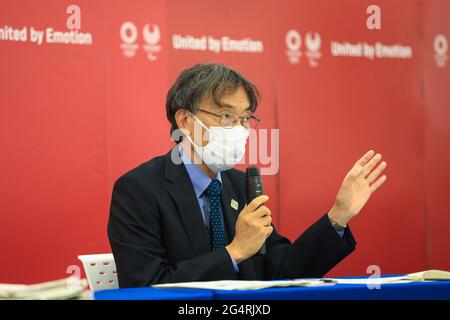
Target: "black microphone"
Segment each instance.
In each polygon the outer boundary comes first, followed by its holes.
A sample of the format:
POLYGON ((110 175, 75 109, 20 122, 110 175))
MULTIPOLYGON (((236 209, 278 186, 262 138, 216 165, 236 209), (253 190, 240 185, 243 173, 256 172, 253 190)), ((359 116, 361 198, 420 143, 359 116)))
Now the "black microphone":
MULTIPOLYGON (((260 175, 259 170, 256 166, 251 166, 246 169, 246 188, 247 204, 257 197, 263 195, 263 191, 262 182, 260 175)), ((266 254, 266 246, 265 241, 257 254, 262 254, 260 255, 266 254)))

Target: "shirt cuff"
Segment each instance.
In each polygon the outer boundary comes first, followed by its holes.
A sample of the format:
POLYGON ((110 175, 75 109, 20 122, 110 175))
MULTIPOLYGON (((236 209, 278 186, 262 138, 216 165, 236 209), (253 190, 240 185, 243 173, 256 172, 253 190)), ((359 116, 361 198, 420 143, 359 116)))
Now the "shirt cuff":
POLYGON ((236 273, 240 272, 239 271, 239 268, 236 262, 231 255, 229 255, 233 265, 233 267, 236 273))
POLYGON ((345 232, 345 230, 336 230, 336 231, 341 238, 342 238, 345 232))
MULTIPOLYGON (((342 227, 336 228, 336 222, 335 222, 328 216, 328 218, 330 222, 333 227, 333 228, 338 234, 342 239, 343 236, 345 231, 346 225, 343 229, 342 227)), ((326 214, 328 215, 328 213, 326 214)))

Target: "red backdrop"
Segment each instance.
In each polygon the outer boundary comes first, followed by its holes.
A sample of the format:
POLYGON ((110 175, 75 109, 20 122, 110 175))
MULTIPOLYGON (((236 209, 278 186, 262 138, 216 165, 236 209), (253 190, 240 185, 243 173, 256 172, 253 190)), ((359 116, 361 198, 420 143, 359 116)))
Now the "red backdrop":
POLYGON ((180 71, 197 62, 214 61, 231 65, 255 82, 263 95, 259 112, 263 128, 280 129, 280 168, 277 174, 263 177, 278 230, 292 239, 330 208, 343 177, 357 159, 370 148, 382 153, 388 164, 388 180, 351 224, 358 243, 357 251, 332 271, 330 275, 365 274, 368 265, 379 265, 382 273, 400 273, 432 268, 450 269, 450 211, 446 202, 450 189, 449 149, 450 129, 450 68, 448 60, 449 19, 450 5, 446 0, 363 1, 359 0, 317 1, 234 0, 225 2, 168 0, 148 1, 59 1, 3 0, 0 4, 0 176, 0 282, 38 282, 66 276, 67 266, 78 264, 77 255, 110 252, 106 231, 110 198, 114 181, 124 172, 153 157, 166 152, 172 144, 164 108, 166 92, 180 71), (183 48, 174 40, 189 36, 254 40, 262 44, 256 52, 183 48), (32 41, 31 30, 54 30, 68 32, 67 20, 74 13, 65 11, 73 3, 80 9, 78 33, 91 35, 91 43, 50 43, 50 35, 44 34, 41 45, 32 41), (411 51, 406 57, 354 56, 334 50, 337 43, 398 46, 411 51), (373 3, 381 8, 381 29, 368 30, 366 9, 373 3), (27 38, 16 42, 14 30, 25 30, 27 38))

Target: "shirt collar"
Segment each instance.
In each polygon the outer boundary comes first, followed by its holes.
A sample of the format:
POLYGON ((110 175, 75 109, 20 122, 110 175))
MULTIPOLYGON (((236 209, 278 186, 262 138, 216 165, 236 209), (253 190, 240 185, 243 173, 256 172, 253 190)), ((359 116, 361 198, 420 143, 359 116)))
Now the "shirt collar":
MULTIPOLYGON (((211 182, 213 180, 195 164, 191 160, 184 152, 183 148, 178 144, 179 151, 182 161, 185 166, 195 191, 197 198, 200 198, 211 182)), ((215 178, 222 184, 220 171, 218 172, 215 178)))

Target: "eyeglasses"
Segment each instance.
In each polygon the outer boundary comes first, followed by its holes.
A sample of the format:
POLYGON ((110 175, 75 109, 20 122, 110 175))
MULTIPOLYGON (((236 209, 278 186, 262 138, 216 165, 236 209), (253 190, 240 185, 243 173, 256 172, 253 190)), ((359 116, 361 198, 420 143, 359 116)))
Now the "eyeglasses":
POLYGON ((197 110, 216 117, 220 118, 220 126, 224 128, 230 129, 236 126, 238 122, 243 126, 247 128, 256 128, 260 120, 260 119, 253 115, 242 116, 242 117, 232 113, 227 113, 217 114, 198 108, 197 110))

